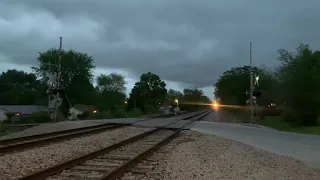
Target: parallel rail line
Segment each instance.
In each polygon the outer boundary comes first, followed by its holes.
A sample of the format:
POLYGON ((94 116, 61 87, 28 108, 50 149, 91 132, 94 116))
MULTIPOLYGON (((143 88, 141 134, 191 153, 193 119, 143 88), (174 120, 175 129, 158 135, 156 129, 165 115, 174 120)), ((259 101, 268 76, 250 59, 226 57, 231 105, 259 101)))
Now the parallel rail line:
MULTIPOLYGON (((114 180, 122 177, 125 172, 134 172, 132 169, 142 160, 147 158, 160 148, 168 143, 178 135, 181 131, 194 122, 200 120, 212 112, 210 111, 204 111, 185 118, 189 120, 175 130, 167 130, 166 127, 172 125, 171 123, 161 128, 157 128, 138 135, 91 153, 54 166, 24 177, 19 180, 42 180, 47 178, 54 179, 55 176, 58 176, 57 179, 66 178, 70 180, 74 178, 79 180, 83 179, 114 180)), ((135 168, 147 168, 149 167, 138 167, 135 168)))
POLYGON ((88 135, 100 133, 105 131, 112 130, 120 128, 127 126, 131 126, 133 124, 138 122, 150 120, 154 118, 161 117, 172 117, 172 114, 167 115, 151 117, 135 121, 131 123, 108 123, 92 126, 72 129, 52 132, 39 134, 28 136, 0 140, 0 155, 1 155, 18 151, 48 144, 61 141, 88 135))

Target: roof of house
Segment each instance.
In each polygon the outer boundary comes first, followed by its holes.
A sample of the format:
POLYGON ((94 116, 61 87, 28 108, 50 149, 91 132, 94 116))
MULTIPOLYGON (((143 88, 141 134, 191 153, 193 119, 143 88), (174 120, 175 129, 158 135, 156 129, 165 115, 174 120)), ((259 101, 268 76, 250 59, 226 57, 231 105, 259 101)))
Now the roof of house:
POLYGON ((48 111, 48 107, 44 106, 34 105, 0 105, 0 109, 2 109, 8 112, 13 112, 11 113, 18 112, 24 114, 31 114, 35 112, 44 111, 48 111))
POLYGON ((90 111, 91 112, 96 110, 96 107, 92 105, 88 105, 78 104, 76 105, 73 106, 73 107, 78 110, 83 112, 90 111))

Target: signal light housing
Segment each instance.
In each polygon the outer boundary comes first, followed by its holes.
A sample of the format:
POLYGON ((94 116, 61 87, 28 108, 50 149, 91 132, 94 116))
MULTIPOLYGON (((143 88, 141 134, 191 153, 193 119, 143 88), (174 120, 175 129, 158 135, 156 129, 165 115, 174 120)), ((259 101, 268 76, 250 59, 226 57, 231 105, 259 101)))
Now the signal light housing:
POLYGON ((253 96, 258 97, 259 97, 263 94, 259 91, 253 91, 253 96))

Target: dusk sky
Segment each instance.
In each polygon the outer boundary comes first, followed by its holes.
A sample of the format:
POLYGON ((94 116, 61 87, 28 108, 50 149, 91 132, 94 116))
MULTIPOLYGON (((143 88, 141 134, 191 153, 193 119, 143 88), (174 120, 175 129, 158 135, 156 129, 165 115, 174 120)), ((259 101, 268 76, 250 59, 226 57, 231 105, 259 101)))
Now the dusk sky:
POLYGON ((150 71, 158 75, 165 80, 169 88, 179 90, 190 87, 197 87, 202 88, 207 96, 213 97, 213 84, 222 73, 232 67, 245 65, 249 65, 249 42, 253 42, 253 64, 258 66, 264 64, 271 68, 278 64, 276 50, 282 48, 291 50, 301 43, 309 44, 313 49, 320 49, 319 33, 320 29, 320 0, 270 0, 266 1, 256 0, 98 0, 57 0, 53 1, 41 0, 0 0, 0 71, 14 68, 31 72, 29 67, 37 65, 37 53, 59 45, 59 36, 63 36, 63 49, 72 49, 87 53, 94 58, 96 67, 95 75, 114 72, 121 73, 126 77, 128 93, 141 74, 150 71))

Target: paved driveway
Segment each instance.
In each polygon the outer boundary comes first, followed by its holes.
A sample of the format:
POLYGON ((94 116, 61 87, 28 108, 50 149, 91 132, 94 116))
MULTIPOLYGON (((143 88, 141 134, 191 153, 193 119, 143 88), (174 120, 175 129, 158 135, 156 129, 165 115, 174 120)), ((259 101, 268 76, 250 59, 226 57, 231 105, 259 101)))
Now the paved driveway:
POLYGON ((306 162, 314 167, 320 168, 320 136, 316 135, 310 135, 291 133, 283 132, 265 128, 261 127, 251 127, 251 126, 235 124, 214 122, 214 116, 209 116, 207 121, 200 121, 195 123, 191 129, 192 130, 204 133, 212 134, 242 142, 243 143, 278 154, 291 156, 296 159, 306 162))

